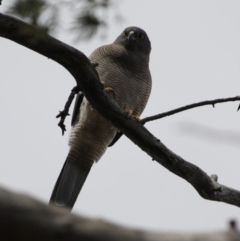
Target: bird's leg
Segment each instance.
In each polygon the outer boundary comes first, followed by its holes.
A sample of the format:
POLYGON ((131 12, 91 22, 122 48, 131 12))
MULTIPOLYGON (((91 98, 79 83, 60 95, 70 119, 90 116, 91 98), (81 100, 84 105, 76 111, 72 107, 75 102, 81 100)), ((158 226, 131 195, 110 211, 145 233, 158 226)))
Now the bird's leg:
POLYGON ((122 108, 128 115, 129 116, 130 116, 136 120, 137 120, 141 119, 138 117, 140 116, 134 115, 132 110, 128 109, 126 104, 124 104, 123 103, 122 108))

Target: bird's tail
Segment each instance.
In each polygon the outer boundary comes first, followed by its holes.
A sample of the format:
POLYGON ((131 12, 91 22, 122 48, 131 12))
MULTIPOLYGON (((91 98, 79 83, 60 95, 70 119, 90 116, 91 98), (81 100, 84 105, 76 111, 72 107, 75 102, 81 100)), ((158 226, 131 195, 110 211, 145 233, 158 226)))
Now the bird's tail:
POLYGON ((50 200, 50 204, 52 204, 58 207, 65 207, 70 209, 71 210, 74 205, 80 191, 83 186, 86 179, 90 170, 90 168, 88 169, 84 169, 78 166, 74 165, 74 163, 70 162, 69 158, 68 156, 59 176, 52 193, 50 200))

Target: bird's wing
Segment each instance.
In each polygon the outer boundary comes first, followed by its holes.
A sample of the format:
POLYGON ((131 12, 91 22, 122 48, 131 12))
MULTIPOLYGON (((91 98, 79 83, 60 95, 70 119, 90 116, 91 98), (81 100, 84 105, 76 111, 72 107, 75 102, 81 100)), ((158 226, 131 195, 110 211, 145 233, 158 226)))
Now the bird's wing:
POLYGON ((112 141, 108 146, 109 147, 113 146, 121 137, 123 134, 122 132, 118 131, 115 136, 113 140, 112 141))
MULTIPOLYGON (((76 98, 74 107, 72 115, 71 125, 73 126, 77 121, 80 113, 80 107, 82 103, 83 99, 84 96, 82 92, 79 92, 76 98)), ((111 143, 110 143, 108 147, 110 147, 114 145, 121 137, 122 136, 122 132, 117 132, 114 138, 111 143)))
MULTIPOLYGON (((77 123, 79 115, 80 115, 80 107, 82 103, 84 96, 82 92, 79 92, 76 98, 74 107, 72 115, 71 125, 73 126, 76 122, 77 123)), ((108 147, 110 147, 114 145, 121 137, 122 136, 122 132, 117 132, 114 138, 111 143, 110 143, 108 147)))
POLYGON ((84 96, 82 92, 79 92, 77 95, 75 102, 74 108, 73 110, 71 123, 72 127, 77 121, 80 113, 80 107, 82 103, 83 99, 84 96))

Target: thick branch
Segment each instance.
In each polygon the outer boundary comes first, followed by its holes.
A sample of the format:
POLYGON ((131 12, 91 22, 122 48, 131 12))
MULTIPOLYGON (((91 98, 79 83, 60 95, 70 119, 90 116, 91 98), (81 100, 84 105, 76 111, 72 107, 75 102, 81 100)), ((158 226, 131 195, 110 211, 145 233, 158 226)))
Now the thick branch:
MULTIPOLYGON (((213 105, 211 106, 215 107, 215 104, 227 102, 234 101, 240 101, 240 96, 236 96, 236 97, 225 98, 212 100, 206 101, 204 101, 188 105, 178 108, 159 114, 153 116, 147 117, 141 120, 142 123, 144 124, 150 121, 151 121, 163 118, 168 116, 173 115, 180 112, 198 107, 204 106, 207 105, 213 105)), ((239 106, 238 109, 236 110, 239 110, 239 106)))
MULTIPOLYGON (((0 36, 11 40, 30 49, 51 59, 55 61, 67 69, 73 76, 77 82, 78 88, 83 91, 81 78, 88 82, 94 81, 98 82, 98 75, 94 67, 90 63, 86 56, 76 49, 46 34, 45 32, 38 29, 15 18, 6 15, 0 14, 0 36)), ((98 88, 103 87, 99 82, 98 88)))
POLYGON ((53 206, 49 206, 25 195, 12 193, 0 187, 0 220, 1 240, 22 241, 30 240, 39 241, 56 241, 63 240, 80 241, 78 240, 93 241, 148 241, 175 240, 184 241, 190 240, 209 241, 227 241, 240 240, 240 233, 237 229, 232 227, 227 231, 201 234, 165 233, 144 231, 144 230, 126 228, 121 226, 109 223, 102 220, 94 220, 70 214, 68 210, 60 210, 53 206))
POLYGON ((102 84, 100 82, 97 73, 85 55, 79 51, 47 35, 43 34, 33 27, 19 20, 0 14, 0 36, 10 39, 45 56, 54 60, 66 68, 72 74, 76 81, 78 88, 82 91, 93 107, 101 114, 108 119, 121 131, 151 157, 170 171, 189 182, 203 198, 211 200, 220 201, 235 205, 240 207, 240 192, 226 187, 224 188, 232 194, 226 198, 226 192, 220 192, 220 190, 208 175, 198 167, 186 161, 174 153, 166 147, 155 137, 138 121, 131 118, 112 100, 111 96, 104 93, 102 84))

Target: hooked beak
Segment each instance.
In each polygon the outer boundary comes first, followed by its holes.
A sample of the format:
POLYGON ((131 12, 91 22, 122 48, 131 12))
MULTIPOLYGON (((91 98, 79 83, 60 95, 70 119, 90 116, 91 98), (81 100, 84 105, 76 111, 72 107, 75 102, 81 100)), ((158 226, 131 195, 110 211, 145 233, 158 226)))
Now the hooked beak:
POLYGON ((130 31, 128 35, 128 40, 130 41, 134 41, 135 39, 134 35, 134 31, 130 31))

